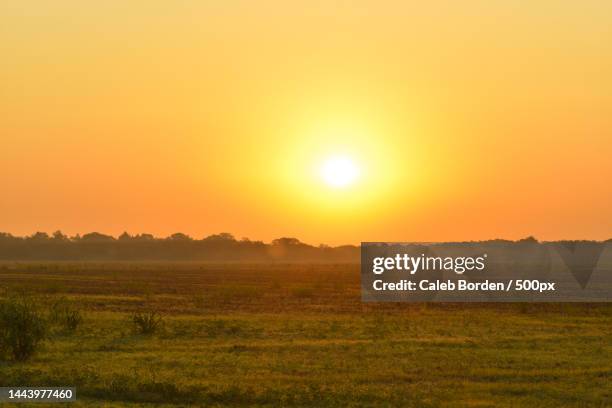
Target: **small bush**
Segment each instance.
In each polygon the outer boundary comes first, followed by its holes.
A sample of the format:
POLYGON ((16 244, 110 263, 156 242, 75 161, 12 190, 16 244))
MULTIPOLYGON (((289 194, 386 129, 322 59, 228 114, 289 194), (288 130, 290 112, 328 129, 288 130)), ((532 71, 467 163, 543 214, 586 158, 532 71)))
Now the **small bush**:
POLYGON ((141 334, 150 335, 154 333, 158 330, 162 323, 162 316, 158 312, 154 311, 145 311, 143 312, 137 312, 132 315, 132 321, 137 331, 141 334))
POLYGON ((11 297, 5 300, 0 303, 0 351, 9 352, 15 360, 20 361, 26 360, 32 356, 41 342, 48 335, 48 327, 42 313, 33 299, 25 296, 11 297))
POLYGON ((83 318, 81 311, 69 303, 65 298, 62 298, 53 303, 50 314, 50 320, 55 323, 59 324, 63 328, 68 331, 74 331, 81 325, 83 318))
POLYGON ((76 330, 78 326, 82 323, 83 318, 81 312, 76 309, 72 309, 65 312, 63 323, 65 329, 72 331, 76 330))

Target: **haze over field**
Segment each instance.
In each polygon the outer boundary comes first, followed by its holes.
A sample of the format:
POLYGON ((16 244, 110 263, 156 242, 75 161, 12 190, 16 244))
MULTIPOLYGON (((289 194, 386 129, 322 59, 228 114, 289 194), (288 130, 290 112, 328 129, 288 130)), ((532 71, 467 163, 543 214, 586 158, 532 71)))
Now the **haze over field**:
POLYGON ((197 238, 224 231, 268 242, 277 237, 295 236, 308 243, 355 244, 361 241, 454 241, 535 236, 543 240, 572 239, 608 239, 612 230, 612 160, 612 56, 609 29, 612 24, 612 3, 597 0, 521 2, 507 0, 454 2, 353 1, 349 2, 224 1, 142 2, 18 1, 10 0, 0 3, 0 144, 0 229, 19 235, 60 229, 69 235, 97 231, 117 236, 125 231, 166 236, 179 230, 197 238))

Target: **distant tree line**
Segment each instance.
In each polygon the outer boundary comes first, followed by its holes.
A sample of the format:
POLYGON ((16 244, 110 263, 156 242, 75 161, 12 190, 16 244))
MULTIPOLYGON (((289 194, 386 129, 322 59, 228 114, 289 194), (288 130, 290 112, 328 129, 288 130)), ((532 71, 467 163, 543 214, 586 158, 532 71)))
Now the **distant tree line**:
MULTIPOLYGON (((26 237, 19 237, 0 232, 0 260, 129 260, 257 261, 295 261, 360 262, 360 246, 348 245, 333 247, 325 245, 314 246, 303 243, 295 238, 278 238, 269 243, 250 240, 246 238, 238 240, 228 233, 215 234, 201 239, 195 239, 183 233, 176 233, 164 238, 157 238, 150 234, 142 234, 132 235, 124 233, 116 237, 95 232, 70 237, 57 230, 52 236, 42 231, 26 237)), ((491 249, 510 247, 518 248, 545 245, 532 237, 515 241, 499 239, 473 242, 432 243, 446 249, 455 248, 460 250, 475 244, 484 245, 491 249)), ((602 246, 612 241, 603 242, 587 241, 558 241, 569 248, 579 242, 602 246)), ((422 245, 415 242, 416 247, 422 245)))
POLYGON ((0 260, 151 260, 250 261, 318 261, 355 262, 359 261, 359 247, 350 245, 332 247, 324 245, 314 246, 303 243, 295 238, 278 238, 269 243, 245 239, 238 240, 228 233, 215 234, 202 239, 195 239, 183 233, 176 233, 164 238, 157 238, 150 234, 131 235, 123 232, 118 238, 96 232, 70 237, 57 230, 52 236, 44 232, 38 232, 30 236, 20 237, 0 232, 0 260))

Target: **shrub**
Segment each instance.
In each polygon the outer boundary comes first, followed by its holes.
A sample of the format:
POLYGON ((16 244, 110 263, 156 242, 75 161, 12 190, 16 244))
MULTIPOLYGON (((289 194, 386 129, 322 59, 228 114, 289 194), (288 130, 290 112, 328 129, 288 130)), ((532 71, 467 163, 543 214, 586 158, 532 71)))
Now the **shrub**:
POLYGON ((132 315, 132 321, 137 331, 141 334, 151 335, 156 332, 162 323, 162 316, 158 312, 154 311, 146 311, 142 312, 137 312, 132 315))
POLYGON ((41 342, 48 335, 48 327, 42 313, 37 306, 34 300, 26 296, 9 297, 0 304, 0 350, 11 353, 13 358, 18 361, 22 361, 26 360, 32 356, 41 342))
POLYGON ((65 312, 63 322, 64 327, 68 330, 73 331, 81 324, 83 319, 80 311, 76 309, 70 309, 65 312))
POLYGON ((70 331, 74 331, 81 325, 83 318, 81 311, 72 305, 63 298, 61 298, 52 304, 50 315, 50 320, 53 322, 58 324, 66 330, 70 331))

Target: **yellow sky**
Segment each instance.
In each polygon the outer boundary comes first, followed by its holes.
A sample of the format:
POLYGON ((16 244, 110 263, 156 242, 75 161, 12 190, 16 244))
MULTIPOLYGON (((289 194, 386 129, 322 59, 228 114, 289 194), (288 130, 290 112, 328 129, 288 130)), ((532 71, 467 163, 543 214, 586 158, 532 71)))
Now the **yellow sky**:
POLYGON ((310 243, 336 244, 378 240, 422 241, 535 237, 542 239, 581 238, 603 239, 612 238, 612 2, 606 1, 308 1, 106 1, 102 2, 6 0, 0 4, 0 230, 20 234, 60 229, 70 234, 94 231, 116 234, 126 231, 166 235, 180 230, 197 238, 221 231, 263 240, 292 235, 310 243), (360 167, 361 178, 343 190, 324 185, 316 172, 322 161, 337 154, 348 156, 360 167))

